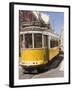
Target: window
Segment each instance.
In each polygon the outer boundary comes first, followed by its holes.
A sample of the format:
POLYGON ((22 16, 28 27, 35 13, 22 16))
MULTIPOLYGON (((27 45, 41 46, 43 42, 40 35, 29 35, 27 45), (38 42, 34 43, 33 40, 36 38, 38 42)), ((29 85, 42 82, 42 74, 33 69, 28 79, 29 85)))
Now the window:
POLYGON ((44 47, 48 47, 48 42, 47 35, 44 35, 44 47))
POLYGON ((32 34, 25 34, 25 42, 24 45, 25 43, 25 48, 32 48, 32 34))
POLYGON ((57 39, 56 42, 56 46, 58 46, 59 45, 57 39))
POLYGON ((51 48, 55 47, 55 41, 54 40, 50 40, 50 46, 51 48))
POLYGON ((54 39, 50 40, 50 46, 51 48, 59 46, 58 45, 58 41, 56 40, 52 40, 54 39))
POLYGON ((34 48, 42 48, 42 34, 34 34, 34 48))

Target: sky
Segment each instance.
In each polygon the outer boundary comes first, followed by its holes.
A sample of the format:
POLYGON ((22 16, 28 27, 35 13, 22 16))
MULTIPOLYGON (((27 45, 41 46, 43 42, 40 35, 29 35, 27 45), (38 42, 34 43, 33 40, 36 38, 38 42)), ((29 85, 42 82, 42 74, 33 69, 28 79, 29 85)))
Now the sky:
POLYGON ((50 16, 51 25, 52 25, 56 33, 57 32, 59 35, 61 31, 62 26, 63 28, 64 22, 64 12, 46 12, 46 14, 50 16))

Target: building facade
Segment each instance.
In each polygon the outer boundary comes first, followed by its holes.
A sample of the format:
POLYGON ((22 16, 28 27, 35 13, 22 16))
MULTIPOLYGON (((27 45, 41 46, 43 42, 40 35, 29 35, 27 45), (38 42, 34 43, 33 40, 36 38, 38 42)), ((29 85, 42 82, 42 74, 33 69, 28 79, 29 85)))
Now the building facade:
POLYGON ((61 31, 60 38, 60 45, 61 51, 65 52, 64 51, 64 28, 63 26, 61 31))

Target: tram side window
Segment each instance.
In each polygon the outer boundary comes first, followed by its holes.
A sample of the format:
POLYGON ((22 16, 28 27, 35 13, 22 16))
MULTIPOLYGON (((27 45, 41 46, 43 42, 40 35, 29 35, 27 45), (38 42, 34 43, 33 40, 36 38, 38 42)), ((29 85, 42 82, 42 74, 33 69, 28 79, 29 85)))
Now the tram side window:
POLYGON ((58 41, 56 41, 56 46, 58 46, 58 41))
POLYGON ((25 48, 32 48, 32 34, 25 34, 25 48))
POLYGON ((42 48, 42 34, 34 34, 34 47, 37 48, 42 48))
POLYGON ((48 47, 48 42, 47 35, 44 35, 44 47, 48 48, 46 47, 48 47))
POLYGON ((50 46, 51 48, 59 46, 58 45, 58 41, 54 40, 50 40, 50 46))

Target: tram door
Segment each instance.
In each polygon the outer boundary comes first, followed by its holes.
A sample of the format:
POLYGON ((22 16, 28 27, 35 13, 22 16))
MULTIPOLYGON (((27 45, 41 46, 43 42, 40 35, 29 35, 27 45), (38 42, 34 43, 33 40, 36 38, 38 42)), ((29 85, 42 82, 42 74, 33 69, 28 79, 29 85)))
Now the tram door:
POLYGON ((48 52, 48 36, 46 35, 44 35, 44 53, 45 51, 44 55, 44 59, 48 61, 49 57, 48 52))

